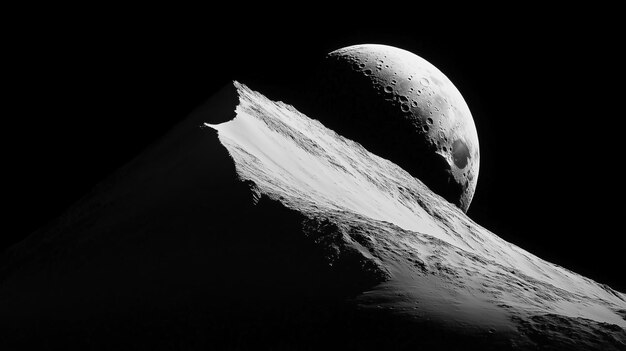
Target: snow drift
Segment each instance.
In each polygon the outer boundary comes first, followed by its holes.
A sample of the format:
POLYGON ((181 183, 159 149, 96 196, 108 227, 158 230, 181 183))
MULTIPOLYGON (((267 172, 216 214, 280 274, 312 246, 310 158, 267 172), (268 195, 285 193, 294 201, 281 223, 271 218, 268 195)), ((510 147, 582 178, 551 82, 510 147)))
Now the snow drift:
POLYGON ((0 260, 0 326, 7 331, 0 341, 10 346, 73 345, 100 347, 200 348, 219 345, 231 348, 317 348, 338 347, 400 349, 420 347, 443 349, 454 347, 485 349, 624 349, 626 345, 626 295, 535 256, 489 232, 396 165, 373 154, 284 103, 273 101, 237 82, 223 90, 165 137, 71 208, 66 215, 3 254, 0 260))

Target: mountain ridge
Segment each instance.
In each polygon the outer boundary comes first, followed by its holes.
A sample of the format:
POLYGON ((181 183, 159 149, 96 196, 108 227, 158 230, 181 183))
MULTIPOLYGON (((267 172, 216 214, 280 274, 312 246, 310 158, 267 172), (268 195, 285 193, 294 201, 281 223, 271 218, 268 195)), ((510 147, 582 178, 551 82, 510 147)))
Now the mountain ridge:
POLYGON ((626 310, 624 294, 538 258, 486 230, 399 167, 367 151, 356 142, 344 138, 286 104, 274 102, 236 82, 228 86, 181 124, 80 202, 60 220, 0 256, 0 266, 4 271, 0 293, 0 307, 5 313, 0 323, 9 332, 0 341, 11 346, 50 344, 100 347, 149 345, 155 348, 199 348, 215 344, 233 348, 263 347, 312 348, 333 345, 367 348, 388 347, 399 349, 420 346, 441 349, 471 345, 477 349, 620 349, 626 342, 625 321, 619 311, 626 310), (582 331, 583 338, 570 337, 582 331))

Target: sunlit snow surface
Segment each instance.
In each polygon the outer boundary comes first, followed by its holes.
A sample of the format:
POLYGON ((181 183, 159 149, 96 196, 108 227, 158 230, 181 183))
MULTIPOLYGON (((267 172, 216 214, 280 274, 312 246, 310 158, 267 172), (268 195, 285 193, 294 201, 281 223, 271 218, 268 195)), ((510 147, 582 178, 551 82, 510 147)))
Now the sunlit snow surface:
POLYGON ((626 309, 626 295, 540 258, 502 239, 474 222, 458 209, 430 191, 419 181, 396 165, 365 150, 360 144, 344 138, 286 104, 272 101, 236 82, 240 98, 235 120, 210 126, 218 131, 219 138, 234 160, 239 177, 255 184, 256 191, 312 218, 322 217, 330 219, 342 230, 345 240, 388 274, 388 279, 373 290, 362 294, 360 301, 365 305, 407 311, 431 312, 461 323, 492 325, 499 328, 513 328, 508 321, 552 314, 569 317, 579 317, 626 328, 626 321, 616 312, 626 309))

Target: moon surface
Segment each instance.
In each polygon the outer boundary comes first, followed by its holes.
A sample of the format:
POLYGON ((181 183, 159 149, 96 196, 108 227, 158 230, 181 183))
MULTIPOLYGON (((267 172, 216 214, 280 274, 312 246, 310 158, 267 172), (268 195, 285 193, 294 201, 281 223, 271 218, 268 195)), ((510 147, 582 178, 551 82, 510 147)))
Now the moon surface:
POLYGON ((475 191, 480 163, 478 135, 468 106, 459 91, 441 71, 422 58, 406 50, 384 45, 366 44, 342 48, 327 54, 316 77, 312 107, 320 121, 340 134, 360 143, 369 150, 396 163, 423 182, 435 192, 464 211, 468 209, 475 191))

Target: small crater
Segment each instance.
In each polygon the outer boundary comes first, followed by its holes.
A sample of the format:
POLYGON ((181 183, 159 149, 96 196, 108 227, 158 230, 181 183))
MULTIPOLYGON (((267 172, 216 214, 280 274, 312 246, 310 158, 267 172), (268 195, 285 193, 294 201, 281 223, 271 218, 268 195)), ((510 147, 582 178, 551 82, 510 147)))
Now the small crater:
POLYGON ((364 74, 368 76, 372 74, 372 70, 370 69, 366 69, 364 72, 364 74))
POLYGON ((427 125, 423 125, 422 128, 424 132, 428 132, 429 130, 429 126, 427 125))
POLYGON ((385 87, 384 90, 386 93, 391 94, 393 91, 393 87, 392 87, 389 85, 385 87))
POLYGON ((429 117, 427 120, 427 123, 431 125, 433 124, 433 119, 429 117))
POLYGON ((417 107, 417 105, 418 105, 416 101, 412 101, 411 106, 413 107, 417 107))
POLYGON ((401 107, 402 111, 405 112, 409 112, 410 108, 407 104, 402 104, 401 107))
POLYGON ((428 78, 424 77, 420 79, 420 83, 424 86, 429 86, 430 84, 430 80, 429 82, 428 78))
POLYGON ((404 103, 408 103, 409 99, 405 96, 400 96, 399 98, 400 102, 404 103))

